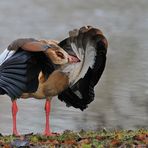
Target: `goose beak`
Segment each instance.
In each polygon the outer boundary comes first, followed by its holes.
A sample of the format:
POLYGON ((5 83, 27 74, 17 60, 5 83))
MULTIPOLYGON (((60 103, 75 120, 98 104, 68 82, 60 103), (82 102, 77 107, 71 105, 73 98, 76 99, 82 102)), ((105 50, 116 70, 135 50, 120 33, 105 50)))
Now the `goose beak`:
POLYGON ((77 63, 81 61, 80 59, 73 55, 68 55, 68 62, 71 63, 77 63))
POLYGON ((64 49, 68 54, 68 63, 76 63, 81 62, 80 58, 79 58, 71 47, 69 48, 64 49))

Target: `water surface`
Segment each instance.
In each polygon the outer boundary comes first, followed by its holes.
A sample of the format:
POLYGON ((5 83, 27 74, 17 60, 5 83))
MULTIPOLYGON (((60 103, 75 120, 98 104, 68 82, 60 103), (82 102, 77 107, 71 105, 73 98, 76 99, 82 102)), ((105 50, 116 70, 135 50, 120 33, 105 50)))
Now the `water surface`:
MULTIPOLYGON (((66 129, 76 130, 85 129, 98 129, 103 127, 112 128, 120 128, 133 129, 139 127, 147 127, 148 123, 148 43, 147 41, 148 37, 148 8, 147 10, 148 0, 106 0, 102 1, 96 0, 77 0, 73 1, 65 0, 59 0, 55 1, 47 0, 24 0, 26 1, 15 0, 11 1, 7 0, 0 0, 0 47, 1 51, 7 47, 11 41, 17 38, 24 37, 33 37, 39 39, 43 38, 61 40, 67 36, 70 29, 76 28, 88 24, 98 27, 103 31, 109 41, 109 45, 106 68, 100 81, 96 88, 96 96, 95 101, 90 104, 88 109, 83 112, 73 108, 67 108, 65 104, 54 98, 52 102, 51 124, 53 131, 62 131, 66 129)), ((31 99, 26 100, 18 100, 19 109, 18 118, 18 128, 21 133, 35 132, 43 132, 45 120, 44 111, 44 100, 42 101, 31 99)), ((0 96, 0 132, 7 134, 11 133, 11 128, 12 124, 11 119, 11 100, 6 96, 0 96)))

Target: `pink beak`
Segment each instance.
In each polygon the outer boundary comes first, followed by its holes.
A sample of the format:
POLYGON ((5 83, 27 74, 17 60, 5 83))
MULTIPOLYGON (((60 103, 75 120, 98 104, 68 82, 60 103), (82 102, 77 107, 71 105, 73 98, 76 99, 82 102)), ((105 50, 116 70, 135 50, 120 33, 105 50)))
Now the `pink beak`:
POLYGON ((68 58, 68 62, 71 63, 75 63, 80 62, 80 59, 75 56, 69 55, 68 58))

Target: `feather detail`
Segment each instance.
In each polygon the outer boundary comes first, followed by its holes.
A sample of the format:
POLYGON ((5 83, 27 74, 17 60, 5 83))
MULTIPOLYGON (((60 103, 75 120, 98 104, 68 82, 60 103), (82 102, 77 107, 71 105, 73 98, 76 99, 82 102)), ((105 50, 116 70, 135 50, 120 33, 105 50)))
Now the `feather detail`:
POLYGON ((84 27, 80 28, 79 33, 77 36, 73 36, 68 38, 61 42, 62 47, 66 50, 71 50, 70 46, 79 58, 80 58, 81 62, 76 64, 75 63, 75 68, 73 65, 68 67, 71 68, 69 76, 72 81, 71 86, 57 96, 62 101, 66 102, 67 106, 72 106, 79 109, 83 110, 87 108, 89 103, 91 103, 94 99, 95 95, 94 90, 95 85, 97 84, 104 70, 106 61, 107 45, 107 41, 100 30, 92 27, 84 27))
POLYGON ((38 84, 38 76, 41 69, 42 69, 41 64, 38 63, 39 60, 37 60, 38 56, 39 55, 33 54, 30 52, 19 50, 15 51, 9 51, 14 53, 8 56, 10 58, 5 58, 4 62, 1 64, 0 69, 0 94, 6 94, 11 97, 9 98, 15 99, 20 97, 23 92, 32 92, 37 90, 38 84))
POLYGON ((19 54, 15 54, 18 53, 18 52, 14 52, 16 53, 14 54, 5 61, 4 62, 0 67, 0 88, 1 88, 6 91, 6 92, 10 97, 14 99, 15 98, 20 96, 22 92, 25 88, 25 83, 23 83, 27 81, 25 74, 26 76, 27 72, 27 66, 26 62, 29 58, 30 60, 30 55, 25 53, 26 52, 20 52, 19 54), (16 69, 15 67, 16 65, 16 69))

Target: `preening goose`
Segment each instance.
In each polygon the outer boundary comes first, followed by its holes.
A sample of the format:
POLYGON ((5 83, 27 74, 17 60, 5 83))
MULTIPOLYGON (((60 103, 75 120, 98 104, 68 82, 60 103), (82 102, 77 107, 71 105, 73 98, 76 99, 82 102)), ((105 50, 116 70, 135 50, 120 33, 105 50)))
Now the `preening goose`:
MULTIPOLYGON (((18 52, 28 54, 36 58, 38 57, 37 55, 42 53, 43 55, 39 56, 36 65, 38 70, 36 75, 32 75, 34 81, 31 81, 35 88, 31 91, 22 91, 17 97, 21 95, 26 98, 27 97, 34 97, 39 99, 46 98, 51 98, 46 100, 45 108, 46 112, 46 125, 44 135, 51 135, 49 123, 50 104, 50 100, 53 96, 57 95, 60 100, 65 102, 68 106, 72 106, 79 109, 83 110, 87 108, 88 104, 92 102, 95 96, 94 91, 95 86, 98 82, 104 70, 106 61, 106 56, 108 44, 106 39, 103 34, 99 29, 89 26, 78 29, 69 32, 69 37, 55 45, 65 50, 64 54, 68 62, 64 62, 59 66, 56 65, 59 63, 54 63, 52 57, 49 56, 47 52, 46 55, 39 51, 47 51, 47 49, 51 49, 53 47, 46 41, 39 41, 28 42, 24 44, 19 45, 17 41, 10 45, 14 51, 15 44, 21 49, 33 52, 29 52, 17 50, 18 52), (45 56, 47 60, 43 60, 45 56), (44 62, 39 63, 39 61, 44 61, 44 62)), ((16 121, 16 111, 14 111, 14 121, 16 121)), ((13 131, 12 133, 17 134, 16 126, 13 131)), ((62 59, 61 53, 55 53, 62 59)), ((32 70, 29 70, 24 67, 25 71, 29 72, 32 70)), ((30 58, 26 59, 27 65, 30 58)), ((6 61, 10 61, 11 57, 6 60, 6 61)), ((22 83, 26 86, 26 81, 22 83)), ((12 108, 17 108, 15 104, 12 108)), ((23 56, 21 54, 20 58, 23 56)))
MULTIPOLYGON (((67 106, 72 106, 76 108, 78 108, 82 110, 86 109, 89 103, 91 103, 94 99, 95 95, 94 90, 95 85, 97 84, 104 70, 106 62, 106 55, 107 51, 108 43, 102 32, 98 29, 90 26, 86 26, 79 29, 73 29, 75 30, 69 32, 69 37, 59 43, 58 45, 64 49, 68 54, 73 55, 79 59, 80 61, 76 63, 66 64, 61 65, 58 69, 53 72, 44 83, 46 85, 44 85, 46 89, 46 95, 40 92, 41 87, 40 87, 43 83, 40 83, 39 87, 37 92, 30 94, 26 94, 30 96, 25 96, 28 97, 33 97, 37 98, 42 94, 44 95, 40 98, 47 97, 45 98, 49 97, 51 99, 53 95, 58 95, 58 98, 63 101, 66 102, 67 106), (58 84, 56 89, 55 84, 58 84), (61 90, 57 92, 54 91, 56 90, 61 90), (61 87, 63 86, 63 83, 65 87, 61 87), (54 94, 50 94, 52 93, 54 92, 54 94)), ((45 107, 46 109, 46 126, 45 135, 50 135, 49 118, 50 106, 50 102, 47 98, 45 107)))
POLYGON ((48 42, 48 43, 44 41, 40 41, 30 38, 26 39, 20 39, 16 40, 9 45, 7 50, 6 48, 0 56, 0 64, 1 62, 0 69, 0 94, 6 94, 11 97, 12 102, 12 106, 13 126, 13 133, 14 135, 18 135, 16 124, 16 117, 18 110, 17 104, 16 101, 17 98, 21 97, 22 93, 29 93, 34 92, 37 90, 39 83, 38 77, 40 72, 42 71, 42 76, 44 73, 44 77, 46 77, 50 75, 54 70, 57 65, 65 64, 67 63, 76 62, 76 58, 68 54, 54 42, 52 41, 48 42))

